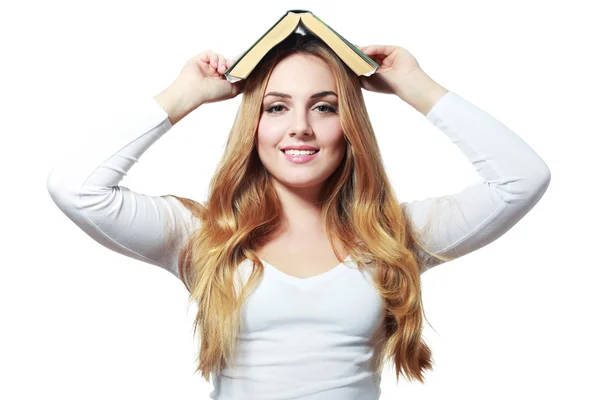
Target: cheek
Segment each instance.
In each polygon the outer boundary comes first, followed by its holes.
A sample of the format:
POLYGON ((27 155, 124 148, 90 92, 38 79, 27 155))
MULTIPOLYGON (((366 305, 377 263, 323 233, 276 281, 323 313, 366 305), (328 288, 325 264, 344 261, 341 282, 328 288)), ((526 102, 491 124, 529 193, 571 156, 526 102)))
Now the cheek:
POLYGON ((263 119, 260 121, 257 132, 257 139, 259 143, 259 146, 263 147, 272 146, 272 147, 277 146, 281 140, 281 128, 272 122, 268 122, 263 119))
POLYGON ((332 149, 341 148, 345 148, 345 140, 343 130, 338 120, 337 122, 330 123, 322 130, 323 134, 321 136, 319 143, 322 147, 326 147, 332 149))

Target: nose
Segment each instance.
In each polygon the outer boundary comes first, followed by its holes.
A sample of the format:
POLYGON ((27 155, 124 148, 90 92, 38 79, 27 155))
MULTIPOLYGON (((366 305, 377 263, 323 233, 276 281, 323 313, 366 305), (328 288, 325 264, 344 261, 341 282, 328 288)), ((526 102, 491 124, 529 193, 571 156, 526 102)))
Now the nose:
POLYGON ((298 108, 294 114, 292 124, 290 128, 290 135, 309 135, 313 133, 308 117, 308 113, 303 110, 298 108))

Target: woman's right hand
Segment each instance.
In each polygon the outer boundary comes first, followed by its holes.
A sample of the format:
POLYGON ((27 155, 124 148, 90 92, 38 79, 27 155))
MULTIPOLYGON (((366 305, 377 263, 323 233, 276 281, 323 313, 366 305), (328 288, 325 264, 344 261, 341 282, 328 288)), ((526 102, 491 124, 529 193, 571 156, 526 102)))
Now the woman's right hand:
POLYGON ((201 104, 222 101, 232 98, 243 92, 245 82, 245 78, 235 83, 230 83, 223 75, 226 70, 238 59, 241 54, 234 59, 226 59, 221 54, 208 50, 189 59, 185 64, 176 80, 177 84, 180 88, 185 88, 187 95, 192 97, 194 103, 201 104))

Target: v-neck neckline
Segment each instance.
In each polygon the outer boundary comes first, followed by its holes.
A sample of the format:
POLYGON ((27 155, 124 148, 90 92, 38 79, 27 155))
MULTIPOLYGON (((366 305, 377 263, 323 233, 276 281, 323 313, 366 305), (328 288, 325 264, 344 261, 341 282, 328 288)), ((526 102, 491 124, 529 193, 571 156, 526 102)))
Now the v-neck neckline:
POLYGON ((280 278, 297 286, 303 286, 312 284, 323 281, 334 276, 335 276, 343 271, 345 266, 345 262, 350 261, 351 258, 350 253, 344 260, 343 262, 338 264, 332 268, 322 273, 304 278, 301 278, 287 274, 261 258, 258 259, 271 270, 280 278))

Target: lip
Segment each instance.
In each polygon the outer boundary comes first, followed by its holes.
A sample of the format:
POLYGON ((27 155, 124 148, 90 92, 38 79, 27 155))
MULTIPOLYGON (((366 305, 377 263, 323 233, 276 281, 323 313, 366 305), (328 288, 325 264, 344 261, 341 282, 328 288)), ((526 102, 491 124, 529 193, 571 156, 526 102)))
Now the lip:
POLYGON ((283 151, 288 150, 293 150, 291 149, 298 150, 314 150, 318 151, 319 149, 313 146, 307 145, 289 145, 291 146, 287 146, 280 149, 283 151))
POLYGON ((281 152, 286 159, 286 160, 295 164, 302 164, 307 163, 315 159, 320 152, 317 148, 317 152, 313 154, 309 155, 301 155, 295 156, 286 154, 282 149, 281 152))

